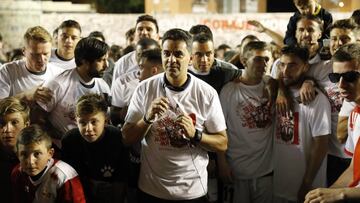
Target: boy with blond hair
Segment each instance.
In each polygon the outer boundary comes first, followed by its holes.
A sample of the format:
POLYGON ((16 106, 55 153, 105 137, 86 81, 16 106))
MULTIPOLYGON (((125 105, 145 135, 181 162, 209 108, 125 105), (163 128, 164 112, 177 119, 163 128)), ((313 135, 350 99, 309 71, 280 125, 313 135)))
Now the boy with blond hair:
POLYGON ((62 70, 52 65, 48 64, 51 52, 52 38, 49 32, 41 26, 36 26, 28 29, 24 35, 24 45, 23 52, 25 56, 25 59, 14 61, 3 65, 0 71, 0 99, 11 96, 15 96, 18 98, 30 101, 36 100, 46 102, 51 99, 52 93, 48 88, 42 87, 42 85, 46 80, 50 80, 62 72, 62 70))
POLYGON ((12 169, 19 163, 18 159, 16 156, 16 142, 18 134, 23 128, 29 125, 29 114, 30 108, 23 102, 19 100, 14 97, 8 97, 0 101, 0 163, 1 161, 0 169, 1 173, 0 174, 0 195, 4 202, 11 202, 12 197, 11 194, 11 187, 8 186, 12 183, 11 182, 10 178, 12 169))

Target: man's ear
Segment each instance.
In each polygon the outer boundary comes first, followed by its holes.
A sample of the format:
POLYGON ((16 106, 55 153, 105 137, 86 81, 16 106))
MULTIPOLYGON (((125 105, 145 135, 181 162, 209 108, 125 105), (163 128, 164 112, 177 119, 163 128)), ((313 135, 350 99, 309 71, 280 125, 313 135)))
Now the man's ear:
POLYGON ((48 156, 49 154, 50 158, 52 158, 55 152, 54 148, 50 148, 48 151, 48 156))
POLYGON ((240 61, 242 65, 243 63, 243 66, 246 66, 247 58, 240 56, 240 61))
POLYGON ((310 66, 310 65, 311 64, 308 63, 304 64, 304 72, 307 72, 309 70, 310 66))
POLYGON ((25 127, 28 127, 30 125, 30 121, 26 121, 28 122, 25 122, 25 127))

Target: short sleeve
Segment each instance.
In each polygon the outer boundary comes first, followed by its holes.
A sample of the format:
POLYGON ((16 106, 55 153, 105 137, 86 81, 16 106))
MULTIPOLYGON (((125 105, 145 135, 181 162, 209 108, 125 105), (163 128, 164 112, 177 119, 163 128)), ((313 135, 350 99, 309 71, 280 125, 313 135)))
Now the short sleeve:
POLYGON ((204 124, 207 131, 207 132, 212 133, 214 133, 226 130, 226 125, 224 116, 220 102, 218 95, 214 89, 214 95, 210 104, 209 108, 209 112, 207 115, 207 117, 204 124))

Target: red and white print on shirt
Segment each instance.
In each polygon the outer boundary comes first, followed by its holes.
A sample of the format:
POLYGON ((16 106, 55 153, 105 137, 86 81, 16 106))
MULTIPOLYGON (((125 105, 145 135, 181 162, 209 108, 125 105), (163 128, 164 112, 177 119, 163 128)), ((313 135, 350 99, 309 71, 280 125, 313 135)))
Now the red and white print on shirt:
POLYGON ((242 101, 237 105, 236 110, 237 115, 240 117, 242 126, 250 129, 259 128, 265 128, 271 125, 272 123, 272 119, 271 121, 272 116, 271 111, 271 106, 269 105, 268 104, 267 100, 263 100, 266 102, 260 102, 262 103, 258 106, 252 105, 259 103, 258 99, 253 98, 249 97, 247 101, 242 101))
POLYGON ((299 113, 294 111, 293 115, 289 116, 282 116, 278 115, 277 118, 278 126, 277 124, 276 134, 275 138, 277 143, 292 145, 299 145, 300 141, 299 134, 299 128, 298 130, 299 122, 299 113))
MULTIPOLYGON (((177 148, 187 147, 191 146, 190 140, 184 136, 184 129, 177 124, 175 120, 179 117, 178 116, 183 114, 181 110, 176 106, 177 107, 174 107, 170 105, 170 106, 167 112, 158 120, 154 123, 152 130, 158 131, 156 132, 158 133, 153 133, 157 136, 153 140, 161 146, 171 146, 177 148)), ((193 112, 189 116, 191 117, 194 125, 195 125, 196 121, 196 116, 193 112)))
POLYGON ((340 93, 337 87, 337 86, 333 85, 335 86, 331 86, 325 87, 326 95, 330 103, 331 107, 331 111, 332 113, 336 112, 340 112, 340 110, 342 106, 343 100, 340 96, 340 93))

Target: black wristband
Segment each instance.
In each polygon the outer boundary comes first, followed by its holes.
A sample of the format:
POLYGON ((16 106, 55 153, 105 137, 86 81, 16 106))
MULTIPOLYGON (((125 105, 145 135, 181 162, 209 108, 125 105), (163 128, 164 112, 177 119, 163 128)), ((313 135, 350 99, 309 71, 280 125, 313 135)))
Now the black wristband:
POLYGON ((202 131, 197 129, 196 130, 194 136, 191 140, 191 142, 195 145, 197 145, 201 142, 202 138, 202 131))
POLYGON ((150 121, 146 119, 146 115, 144 115, 143 120, 145 123, 149 125, 153 124, 153 121, 150 121))

